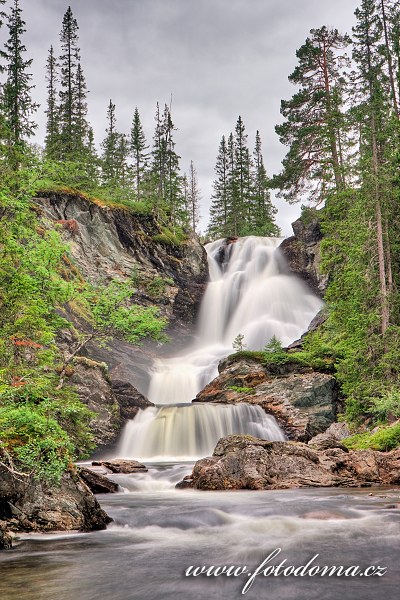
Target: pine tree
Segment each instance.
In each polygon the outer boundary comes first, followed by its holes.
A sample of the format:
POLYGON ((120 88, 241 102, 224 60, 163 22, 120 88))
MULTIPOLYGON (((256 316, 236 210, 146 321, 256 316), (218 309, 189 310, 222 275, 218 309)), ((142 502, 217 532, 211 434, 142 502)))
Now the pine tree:
POLYGON ((341 131, 343 127, 343 85, 342 68, 349 63, 344 50, 349 42, 348 37, 340 34, 336 29, 331 30, 323 28, 310 30, 310 36, 297 52, 298 64, 288 80, 300 88, 289 101, 282 100, 281 113, 285 119, 284 123, 275 127, 282 144, 289 146, 289 150, 283 161, 283 170, 280 175, 274 177, 273 185, 281 190, 279 194, 292 203, 306 197, 319 203, 333 188, 339 191, 345 188, 345 172, 341 144, 341 131))
POLYGON ((57 106, 57 92, 56 88, 57 78, 57 62, 54 53, 53 45, 50 48, 46 65, 46 75, 48 96, 47 97, 47 108, 45 112, 47 116, 45 144, 46 155, 50 158, 56 158, 58 153, 57 146, 59 142, 59 124, 57 106))
POLYGON ((196 234, 198 225, 200 220, 199 207, 201 197, 198 185, 197 174, 193 161, 191 161, 189 171, 189 179, 187 183, 187 196, 185 193, 185 199, 188 213, 190 217, 191 227, 196 234))
POLYGON ((148 165, 148 152, 147 154, 148 147, 139 114, 138 108, 136 106, 132 124, 130 140, 130 154, 133 160, 133 175, 135 186, 137 199, 140 200, 142 193, 142 186, 144 174, 148 165))
POLYGON ((22 42, 22 37, 25 32, 25 23, 22 18, 22 11, 19 5, 19 0, 15 0, 8 17, 9 38, 5 45, 5 53, 7 77, 3 90, 3 110, 7 135, 7 152, 11 163, 14 168, 18 168, 26 145, 26 140, 32 136, 37 126, 32 117, 38 106, 32 99, 31 91, 34 87, 31 83, 31 75, 28 70, 32 63, 32 59, 24 60, 25 46, 22 42))
POLYGON ((226 235, 235 236, 239 235, 239 225, 240 219, 238 209, 239 202, 238 201, 239 193, 236 175, 236 165, 235 161, 236 157, 235 148, 235 143, 232 131, 228 137, 227 148, 228 169, 227 174, 227 188, 228 208, 227 229, 229 233, 226 235))
POLYGON ((258 130, 256 133, 255 147, 253 155, 253 169, 251 175, 252 182, 251 215, 251 231, 253 235, 266 236, 276 236, 281 232, 275 223, 274 219, 277 209, 272 205, 269 188, 269 182, 263 160, 261 138, 258 130))

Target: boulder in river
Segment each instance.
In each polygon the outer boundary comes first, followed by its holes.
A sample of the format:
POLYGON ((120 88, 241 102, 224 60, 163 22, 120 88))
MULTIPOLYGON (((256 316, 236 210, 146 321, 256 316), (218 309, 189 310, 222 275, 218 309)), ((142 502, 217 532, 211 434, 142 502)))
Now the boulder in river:
POLYGON ((231 490, 248 489, 257 490, 320 487, 363 487, 371 485, 400 485, 400 449, 387 453, 366 450, 349 452, 339 448, 332 448, 317 451, 305 444, 297 442, 272 442, 244 435, 232 435, 220 439, 211 457, 207 457, 196 462, 191 479, 186 479, 197 490, 231 490))
POLYGON ((111 493, 117 493, 119 488, 118 484, 112 481, 107 477, 88 468, 84 467, 79 467, 79 474, 81 478, 86 484, 88 486, 92 493, 96 494, 111 493))

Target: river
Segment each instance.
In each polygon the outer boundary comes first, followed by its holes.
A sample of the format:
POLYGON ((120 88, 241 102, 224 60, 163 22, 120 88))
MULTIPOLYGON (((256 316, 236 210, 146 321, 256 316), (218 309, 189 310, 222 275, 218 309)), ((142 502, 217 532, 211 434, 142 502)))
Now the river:
POLYGON ((174 484, 192 470, 190 463, 152 464, 147 474, 113 476, 125 489, 119 494, 98 496, 102 506, 115 520, 107 530, 85 534, 24 535, 12 551, 1 554, 0 599, 7 600, 215 600, 243 598, 274 598, 278 600, 377 600, 396 600, 400 586, 400 511, 392 508, 400 502, 399 489, 318 489, 274 491, 205 492, 174 489, 174 484), (185 570, 191 566, 231 565, 246 566, 252 571, 277 547, 283 550, 272 564, 276 565, 286 558, 286 565, 303 566, 315 555, 320 554, 314 565, 360 565, 363 569, 371 565, 387 566, 388 572, 382 577, 257 576, 246 595, 240 594, 248 575, 237 577, 185 577, 185 570))

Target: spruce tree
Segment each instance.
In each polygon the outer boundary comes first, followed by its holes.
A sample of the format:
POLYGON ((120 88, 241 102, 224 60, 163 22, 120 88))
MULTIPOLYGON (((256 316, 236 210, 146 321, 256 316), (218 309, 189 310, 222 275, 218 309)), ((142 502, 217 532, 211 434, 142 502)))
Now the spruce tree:
POLYGON ((78 44, 78 25, 69 6, 63 18, 60 37, 62 52, 59 59, 59 63, 61 68, 59 100, 60 136, 60 158, 68 160, 80 160, 86 144, 89 126, 86 120, 87 109, 86 100, 87 89, 80 61, 80 50, 78 44))
POLYGON ((148 148, 139 113, 137 106, 135 109, 132 125, 130 139, 130 152, 133 162, 133 175, 137 199, 140 200, 142 193, 142 185, 145 171, 146 171, 148 163, 148 154, 147 152, 148 148))
POLYGON ((102 159, 102 180, 105 185, 111 187, 116 187, 118 182, 118 176, 119 170, 118 166, 119 158, 119 134, 116 129, 115 105, 110 98, 110 100, 107 111, 107 121, 106 136, 102 143, 103 152, 102 159))
POLYGON ((251 217, 250 222, 252 234, 262 236, 276 236, 280 233, 279 229, 275 223, 274 216, 278 210, 272 205, 269 187, 269 182, 263 160, 261 139, 259 131, 256 132, 255 147, 253 157, 253 167, 251 175, 252 183, 251 212, 251 217))
POLYGON ((232 212, 234 212, 235 230, 235 235, 241 235, 243 227, 246 223, 250 223, 252 216, 251 193, 251 183, 250 176, 251 162, 249 150, 247 144, 247 136, 242 118, 239 116, 235 127, 234 150, 234 156, 233 177, 235 181, 235 189, 236 193, 232 200, 232 212))
POLYGON ((212 201, 210 209, 210 219, 207 231, 207 235, 214 238, 224 237, 228 235, 228 217, 229 205, 228 182, 229 163, 227 145, 225 136, 222 136, 220 144, 215 168, 216 178, 213 183, 213 188, 212 201))
POLYGON ((285 119, 284 123, 275 127, 282 143, 290 148, 283 162, 283 169, 280 175, 274 177, 273 185, 280 190, 279 194, 292 203, 306 198, 320 203, 333 188, 339 191, 345 188, 345 172, 341 138, 343 126, 343 89, 344 81, 341 70, 349 63, 345 51, 350 39, 334 29, 330 30, 323 26, 319 29, 312 29, 304 45, 297 51, 298 65, 288 79, 299 88, 290 100, 281 102, 281 113, 285 119))
POLYGON ((32 99, 31 92, 34 86, 30 84, 32 77, 28 70, 32 63, 32 59, 24 60, 26 48, 22 41, 22 37, 25 32, 25 23, 22 18, 22 11, 19 5, 19 0, 14 0, 8 19, 9 38, 5 45, 5 54, 7 78, 3 88, 3 112, 5 121, 7 140, 7 153, 12 166, 18 169, 26 144, 26 140, 32 136, 37 126, 32 117, 38 106, 32 99))
POLYGON ((198 185, 197 174, 193 161, 191 160, 189 170, 189 179, 187 183, 187 195, 185 195, 187 209, 190 219, 191 227, 196 234, 200 219, 199 206, 201 197, 198 185))
POLYGON ((45 147, 46 155, 50 158, 56 158, 58 154, 57 146, 59 142, 59 126, 56 82, 57 84, 57 63, 53 47, 51 45, 48 55, 46 66, 46 73, 47 89, 48 93, 47 98, 47 107, 45 112, 47 116, 46 128, 45 147))

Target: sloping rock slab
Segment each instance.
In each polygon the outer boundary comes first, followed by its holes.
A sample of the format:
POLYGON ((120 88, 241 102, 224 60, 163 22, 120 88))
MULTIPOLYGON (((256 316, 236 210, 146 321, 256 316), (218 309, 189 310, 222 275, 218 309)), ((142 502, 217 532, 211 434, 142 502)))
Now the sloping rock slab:
POLYGON ((185 487, 190 483, 197 490, 234 490, 245 489, 249 490, 284 489, 310 487, 361 487, 376 484, 385 485, 400 484, 400 449, 386 454, 369 450, 348 452, 338 448, 333 448, 322 451, 317 451, 302 443, 294 442, 271 442, 250 436, 232 435, 220 439, 212 456, 196 461, 191 478, 186 480, 185 487))
POLYGON ((111 493, 117 493, 120 486, 106 477, 87 468, 81 467, 79 470, 79 474, 81 478, 86 484, 88 486, 92 493, 96 494, 111 493))
POLYGON ((125 473, 125 474, 141 472, 147 472, 148 470, 145 465, 142 464, 135 460, 113 459, 114 460, 94 461, 92 463, 93 466, 101 466, 108 470, 109 472, 114 473, 125 473))
POLYGON ((129 382, 117 380, 112 380, 112 390, 118 402, 120 409, 121 419, 126 420, 133 419, 136 415, 138 411, 154 405, 132 385, 129 382))

